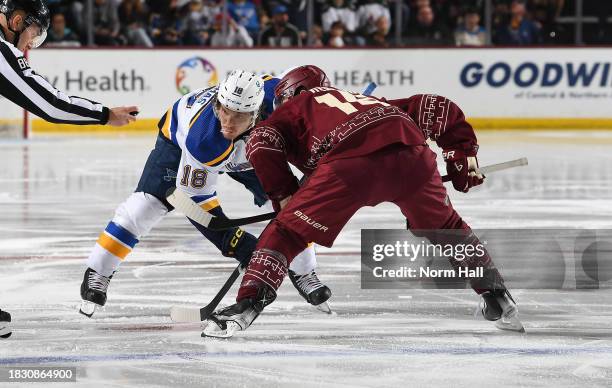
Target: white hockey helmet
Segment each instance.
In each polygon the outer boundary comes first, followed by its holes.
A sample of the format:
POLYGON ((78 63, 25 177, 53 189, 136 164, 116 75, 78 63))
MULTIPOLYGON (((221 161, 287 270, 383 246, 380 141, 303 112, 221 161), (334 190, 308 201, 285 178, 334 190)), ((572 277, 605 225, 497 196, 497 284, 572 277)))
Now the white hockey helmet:
POLYGON ((217 96, 217 100, 221 105, 230 110, 237 112, 249 112, 258 113, 264 99, 264 83, 261 77, 249 72, 241 70, 234 70, 220 83, 217 96))

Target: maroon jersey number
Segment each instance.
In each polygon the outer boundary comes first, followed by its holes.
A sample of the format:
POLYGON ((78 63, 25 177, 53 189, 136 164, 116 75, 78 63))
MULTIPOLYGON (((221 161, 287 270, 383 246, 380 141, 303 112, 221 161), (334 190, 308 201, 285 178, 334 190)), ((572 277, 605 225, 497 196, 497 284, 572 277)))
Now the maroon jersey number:
POLYGON ((332 90, 332 91, 315 97, 316 103, 324 104, 330 107, 338 109, 348 115, 359 111, 356 107, 356 103, 363 106, 373 105, 390 106, 390 105, 371 97, 356 93, 352 93, 342 90, 332 90), (339 94, 344 100, 343 102, 338 98, 336 94, 339 94))

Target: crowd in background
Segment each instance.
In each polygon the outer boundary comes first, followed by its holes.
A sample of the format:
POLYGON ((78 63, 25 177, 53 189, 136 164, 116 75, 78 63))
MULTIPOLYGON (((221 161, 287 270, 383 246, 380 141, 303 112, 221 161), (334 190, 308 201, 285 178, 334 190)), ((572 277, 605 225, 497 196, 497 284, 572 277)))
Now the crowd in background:
MULTIPOLYGON (((93 43, 98 46, 153 46, 266 47, 343 47, 347 46, 378 47, 408 46, 412 45, 477 46, 486 44, 487 33, 483 24, 485 0, 314 0, 313 24, 309 31, 307 0, 229 0, 225 14, 221 0, 93 0, 93 10, 88 9, 89 1, 48 0, 52 15, 51 26, 48 32, 46 46, 78 46, 87 44, 88 15, 92 15, 93 43), (399 42, 394 31, 398 22, 401 32, 399 42)), ((574 44, 574 28, 572 24, 559 24, 559 16, 574 14, 574 0, 493 0, 491 40, 496 45, 574 44)), ((584 14, 594 14, 600 22, 587 26, 584 33, 584 43, 612 43, 608 17, 612 8, 611 1, 585 0, 584 14)))

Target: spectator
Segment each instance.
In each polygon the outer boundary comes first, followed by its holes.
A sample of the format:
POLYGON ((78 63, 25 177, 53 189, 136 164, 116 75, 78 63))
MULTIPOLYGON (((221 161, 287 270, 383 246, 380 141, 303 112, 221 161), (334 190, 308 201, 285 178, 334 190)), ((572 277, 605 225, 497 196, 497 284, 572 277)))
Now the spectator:
MULTIPOLYGON (((120 26, 118 15, 117 4, 112 0, 93 0, 93 20, 94 42, 95 44, 100 45, 115 46, 120 44, 119 34, 120 26)), ((83 20, 88 20, 88 1, 83 8, 83 20)), ((87 26, 83 26, 83 28, 87 28, 87 26)))
POLYGON ((122 0, 119 6, 118 13, 119 20, 121 24, 121 30, 126 39, 128 44, 132 45, 149 47, 153 47, 153 43, 145 30, 144 26, 147 16, 146 10, 141 0, 122 0))
POLYGON ((457 46, 482 46, 486 44, 486 32, 484 27, 480 26, 480 15, 476 9, 469 9, 464 13, 463 25, 458 28, 455 33, 455 42, 457 46))
MULTIPOLYGON (((465 7, 469 7, 473 1, 463 0, 461 2, 450 0, 432 0, 429 2, 433 11, 436 16, 437 24, 445 26, 448 31, 454 31, 457 26, 457 21, 459 20, 462 13, 462 8, 459 6, 465 7)), ((482 7, 484 7, 484 2, 482 2, 482 7)))
POLYGON ((182 44, 181 37, 179 33, 175 28, 171 27, 166 27, 163 31, 158 40, 157 44, 161 46, 178 46, 182 44))
MULTIPOLYGON (((167 11, 161 14, 153 13, 150 15, 149 30, 155 45, 182 45, 184 42, 184 36, 186 35, 187 23, 187 19, 183 13, 182 13, 177 1, 173 0, 167 3, 168 6, 167 11)), ((162 6, 159 3, 157 7, 162 6)))
POLYGON ((278 47, 289 47, 296 46, 301 47, 301 40, 297 28, 288 22, 288 15, 287 8, 282 5, 277 5, 272 12, 272 25, 270 26, 262 32, 259 38, 259 45, 263 46, 278 47))
POLYGON ((436 23, 434 12, 430 6, 422 6, 417 12, 416 24, 409 32, 408 44, 419 45, 448 45, 452 44, 450 34, 445 25, 436 23))
POLYGON ((203 16, 208 22, 209 26, 213 25, 216 17, 223 12, 223 8, 217 0, 204 0, 202 8, 200 12, 203 16))
POLYGON ((389 47, 390 43, 388 39, 388 35, 390 26, 389 20, 384 16, 380 16, 376 22, 376 31, 368 36, 367 45, 374 47, 389 47))
POLYGON ((79 38, 70 28, 66 27, 65 17, 63 13, 57 13, 52 16, 51 25, 46 40, 46 46, 51 47, 76 47, 80 46, 79 38))
POLYGON ((339 20, 334 22, 331 26, 329 34, 328 46, 333 47, 340 48, 346 46, 344 38, 345 30, 343 22, 339 20))
POLYGON ((208 8, 204 6, 202 0, 191 0, 187 6, 188 13, 185 17, 185 25, 186 27, 184 40, 187 45, 203 45, 208 42, 209 34, 209 30, 212 26, 212 21, 214 16, 208 14, 208 8))
POLYGON ((309 39, 312 39, 308 42, 308 46, 313 47, 323 47, 325 46, 323 42, 324 34, 323 30, 321 26, 317 24, 314 24, 312 28, 312 37, 309 39))
POLYGON ((304 41, 307 35, 308 26, 307 23, 307 4, 309 0, 269 0, 268 3, 268 9, 272 10, 278 5, 283 5, 287 8, 290 22, 297 28, 303 41, 304 41))
POLYGON ((223 14, 217 14, 213 26, 213 30, 210 41, 210 45, 214 47, 222 46, 231 47, 253 47, 254 42, 245 27, 237 23, 230 17, 226 15, 226 22, 228 23, 226 36, 222 32, 223 14))
POLYGON ((343 29, 352 34, 357 29, 357 15, 353 8, 349 6, 345 0, 331 0, 329 8, 322 14, 322 25, 324 33, 330 33, 333 24, 338 21, 342 22, 343 29))
POLYGON ((540 27, 535 23, 525 17, 526 11, 526 5, 521 1, 513 0, 510 8, 511 16, 510 21, 501 25, 498 31, 497 36, 498 43, 504 45, 523 45, 538 44, 542 42, 540 27))
MULTIPOLYGON (((556 44, 570 44, 573 42, 570 30, 574 30, 557 22, 557 18, 559 18, 565 2, 564 0, 532 0, 530 3, 533 16, 536 21, 542 25, 541 34, 543 43, 556 44)), ((608 12, 597 10, 593 13, 605 22, 608 12)), ((598 5, 602 5, 610 7, 609 1, 605 2, 590 2, 591 6, 598 5)))
POLYGON ((51 17, 52 16, 59 13, 63 14, 64 18, 65 24, 68 28, 74 31, 81 31, 80 26, 78 23, 82 10, 82 4, 80 1, 58 0, 46 0, 47 5, 49 9, 51 17))
POLYGON ((234 0, 228 4, 228 11, 232 18, 239 24, 245 27, 246 29, 252 37, 257 37, 260 30, 260 26, 257 13, 257 10, 255 6, 251 1, 241 0, 234 0))
POLYGON ((368 36, 374 33, 378 30, 377 24, 380 17, 384 16, 387 20, 390 28, 391 24, 391 20, 390 11, 385 1, 379 0, 366 0, 364 4, 359 7, 357 11, 358 27, 365 36, 368 36))

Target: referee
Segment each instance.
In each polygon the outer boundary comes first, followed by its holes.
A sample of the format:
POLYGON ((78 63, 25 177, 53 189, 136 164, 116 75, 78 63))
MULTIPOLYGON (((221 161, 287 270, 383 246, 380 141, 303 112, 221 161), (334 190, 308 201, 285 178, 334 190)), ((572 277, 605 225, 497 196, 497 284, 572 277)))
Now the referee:
POLYGON ((123 126, 135 120, 134 116, 130 114, 139 111, 136 106, 108 108, 96 102, 80 97, 70 96, 56 89, 41 76, 31 69, 24 55, 24 51, 40 46, 44 41, 50 22, 49 10, 43 0, 0 0, 0 94, 6 98, 30 112, 50 122, 57 123, 82 124, 106 124, 114 126, 123 126))
MULTIPOLYGON (((68 95, 56 89, 42 77, 31 69, 24 55, 24 51, 40 46, 44 41, 50 22, 49 10, 43 0, 0 0, 0 94, 6 98, 30 112, 50 122, 76 124, 106 124, 114 126, 122 126, 134 121, 138 110, 136 106, 108 108, 96 102, 84 98, 68 95)), ((0 310, 0 338, 8 338, 11 334, 10 322, 12 318, 8 312, 0 310)))

